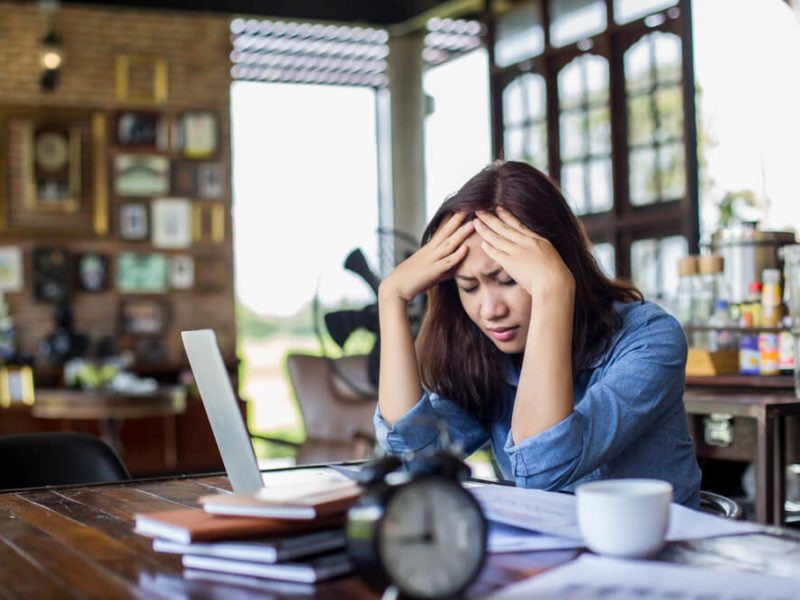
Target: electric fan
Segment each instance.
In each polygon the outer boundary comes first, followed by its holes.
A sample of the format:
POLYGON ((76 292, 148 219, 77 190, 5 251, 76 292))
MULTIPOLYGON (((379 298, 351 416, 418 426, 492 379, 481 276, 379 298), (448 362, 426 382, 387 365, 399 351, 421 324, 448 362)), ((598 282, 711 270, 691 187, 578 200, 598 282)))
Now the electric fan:
MULTIPOLYGON (((315 331, 324 356, 332 358, 333 353, 330 349, 330 344, 325 342, 321 329, 321 321, 333 341, 343 353, 347 353, 347 344, 358 330, 364 330, 374 334, 374 341, 365 353, 362 347, 361 352, 368 354, 367 367, 369 383, 377 387, 378 381, 380 341, 377 296, 381 279, 370 266, 363 250, 358 246, 348 254, 343 263, 344 269, 359 276, 369 288, 374 298, 372 302, 359 307, 339 308, 327 311, 320 320, 321 304, 319 297, 319 289, 313 301, 315 331)), ((389 265, 385 270, 389 270, 396 261, 387 260, 387 256, 397 257, 397 261, 402 261, 413 253, 418 247, 416 240, 410 235, 392 230, 378 229, 379 251, 383 259, 380 263, 389 265)), ((408 304, 408 316, 413 336, 416 336, 424 310, 425 298, 422 294, 408 304)), ((354 391, 366 396, 375 396, 373 391, 361 390, 342 373, 337 373, 354 391)), ((331 369, 336 367, 330 360, 331 369)))

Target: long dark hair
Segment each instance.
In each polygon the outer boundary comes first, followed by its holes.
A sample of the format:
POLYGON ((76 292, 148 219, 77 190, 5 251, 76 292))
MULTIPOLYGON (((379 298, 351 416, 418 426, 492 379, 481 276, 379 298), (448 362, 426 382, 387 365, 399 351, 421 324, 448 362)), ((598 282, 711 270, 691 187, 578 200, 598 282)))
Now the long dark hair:
MULTIPOLYGON (((613 301, 643 301, 642 293, 629 283, 611 280, 604 275, 591 253, 589 240, 580 222, 570 209, 558 187, 548 176, 526 163, 498 160, 474 176, 456 193, 447 199, 438 210, 423 233, 422 244, 427 243, 445 218, 456 212, 464 212, 472 219, 476 210, 492 210, 498 206, 504 207, 528 228, 551 242, 574 277, 575 287, 572 350, 573 377, 606 351, 622 322, 613 307, 613 301)), ((507 361, 504 355, 469 318, 461 305, 456 285, 451 278, 429 289, 427 309, 416 342, 422 382, 426 388, 450 399, 484 424, 493 420, 504 407, 498 402, 508 386, 504 378, 507 361)))

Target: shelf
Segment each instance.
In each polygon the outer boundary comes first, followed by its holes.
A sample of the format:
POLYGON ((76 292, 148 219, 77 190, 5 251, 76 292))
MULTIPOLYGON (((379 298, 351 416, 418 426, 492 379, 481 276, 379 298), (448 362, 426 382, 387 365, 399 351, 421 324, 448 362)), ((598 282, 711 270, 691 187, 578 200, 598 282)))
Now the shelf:
POLYGON ((730 331, 742 333, 751 333, 755 334, 760 333, 772 333, 791 332, 790 328, 786 327, 751 327, 733 326, 721 327, 705 325, 700 325, 696 326, 683 326, 684 331, 688 333, 710 331, 730 331))
POLYGON ((726 375, 702 376, 693 375, 686 377, 686 383, 687 387, 724 387, 778 389, 794 389, 794 377, 789 375, 767 376, 732 374, 726 375))

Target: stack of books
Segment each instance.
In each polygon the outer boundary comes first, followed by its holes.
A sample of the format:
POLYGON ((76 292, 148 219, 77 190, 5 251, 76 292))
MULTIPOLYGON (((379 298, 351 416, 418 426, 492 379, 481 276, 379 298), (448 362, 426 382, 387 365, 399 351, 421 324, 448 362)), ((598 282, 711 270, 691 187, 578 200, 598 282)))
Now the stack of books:
POLYGON ((253 492, 216 494, 200 497, 201 508, 186 508, 136 515, 134 532, 153 538, 153 547, 156 551, 181 554, 184 567, 212 572, 250 576, 302 583, 314 583, 349 573, 354 569, 345 550, 344 524, 347 510, 360 497, 361 489, 354 481, 337 482, 314 482, 265 488, 253 492))

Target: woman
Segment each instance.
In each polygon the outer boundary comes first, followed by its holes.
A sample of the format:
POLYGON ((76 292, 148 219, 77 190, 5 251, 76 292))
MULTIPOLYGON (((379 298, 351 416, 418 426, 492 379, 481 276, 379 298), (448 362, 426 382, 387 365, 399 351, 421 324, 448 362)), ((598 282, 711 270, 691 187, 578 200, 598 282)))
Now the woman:
POLYGON ((695 457, 683 401, 687 349, 685 337, 677 321, 654 304, 647 303, 633 286, 606 278, 593 259, 587 237, 556 186, 543 173, 521 162, 497 162, 477 174, 441 206, 423 234, 423 246, 386 276, 379 289, 381 348, 378 407, 375 422, 380 443, 391 453, 417 450, 439 443, 432 416, 445 420, 452 436, 469 455, 490 439, 502 475, 520 486, 552 490, 571 490, 584 481, 621 477, 655 477, 673 483, 675 501, 697 508, 699 502, 700 471, 695 457), (428 307, 415 345, 406 316, 406 303, 425 290, 428 295, 428 307))

